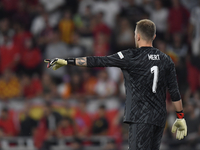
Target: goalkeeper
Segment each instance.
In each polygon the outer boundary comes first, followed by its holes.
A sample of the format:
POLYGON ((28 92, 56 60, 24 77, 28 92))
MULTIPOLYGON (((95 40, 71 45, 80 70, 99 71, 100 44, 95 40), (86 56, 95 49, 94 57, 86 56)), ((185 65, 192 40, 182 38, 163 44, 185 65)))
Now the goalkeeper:
POLYGON ((183 139, 187 134, 187 127, 183 111, 182 102, 177 83, 175 67, 173 62, 170 57, 152 46, 152 43, 156 36, 156 28, 154 23, 149 20, 145 19, 138 22, 137 23, 135 31, 135 41, 136 47, 135 49, 131 48, 109 56, 99 57, 86 57, 62 59, 58 58, 44 60, 48 63, 47 67, 56 70, 63 66, 68 65, 91 67, 119 67, 122 71, 124 76, 126 92, 126 97, 124 117, 124 123, 129 123, 129 136, 128 140, 129 146, 129 150, 159 150, 160 144, 166 121, 167 116, 166 107, 166 90, 168 89, 169 92, 176 111, 177 117, 172 127, 172 133, 176 133, 176 138, 179 140, 183 139))

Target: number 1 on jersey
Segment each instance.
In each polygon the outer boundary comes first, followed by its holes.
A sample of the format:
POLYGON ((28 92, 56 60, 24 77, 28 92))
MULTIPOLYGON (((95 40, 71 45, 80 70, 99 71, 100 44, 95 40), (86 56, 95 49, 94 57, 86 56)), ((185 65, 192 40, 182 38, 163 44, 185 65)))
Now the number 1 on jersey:
POLYGON ((154 74, 153 82, 152 91, 154 93, 156 93, 157 85, 158 79, 158 75, 159 71, 158 66, 154 66, 152 67, 151 68, 151 73, 154 74))

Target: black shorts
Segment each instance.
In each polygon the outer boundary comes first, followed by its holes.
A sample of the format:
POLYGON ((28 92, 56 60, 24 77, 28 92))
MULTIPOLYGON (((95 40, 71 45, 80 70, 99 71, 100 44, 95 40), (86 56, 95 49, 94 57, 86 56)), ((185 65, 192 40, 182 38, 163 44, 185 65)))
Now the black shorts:
POLYGON ((129 149, 127 150, 159 150, 160 145, 162 136, 163 135, 164 127, 161 127, 149 124, 129 124, 129 137, 128 141, 129 145, 129 149))

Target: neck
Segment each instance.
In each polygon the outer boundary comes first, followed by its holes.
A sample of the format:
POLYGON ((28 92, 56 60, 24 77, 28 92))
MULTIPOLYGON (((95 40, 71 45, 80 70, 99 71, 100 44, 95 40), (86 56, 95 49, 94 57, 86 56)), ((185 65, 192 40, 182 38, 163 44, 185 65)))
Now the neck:
POLYGON ((151 43, 147 44, 141 44, 140 43, 139 48, 144 47, 153 47, 152 43, 150 44, 151 43))
POLYGON ((152 42, 153 41, 146 41, 142 39, 138 44, 139 48, 142 47, 153 47, 152 42))

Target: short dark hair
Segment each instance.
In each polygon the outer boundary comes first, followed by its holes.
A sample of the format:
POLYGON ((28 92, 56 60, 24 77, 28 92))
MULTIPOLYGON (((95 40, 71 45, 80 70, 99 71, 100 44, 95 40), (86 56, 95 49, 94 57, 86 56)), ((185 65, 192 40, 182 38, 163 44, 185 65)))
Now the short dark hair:
POLYGON ((106 106, 103 104, 102 103, 99 107, 99 109, 104 110, 106 110, 106 106))
POLYGON ((135 24, 137 24, 136 26, 137 32, 141 34, 142 38, 147 41, 152 41, 154 38, 155 33, 156 35, 156 27, 154 23, 155 22, 151 22, 153 21, 146 19, 144 19, 139 21, 135 24))
POLYGON ((9 110, 8 107, 4 107, 2 110, 2 112, 8 113, 9 110))
POLYGON ((52 102, 50 101, 46 101, 45 104, 46 107, 51 108, 52 106, 52 102))

